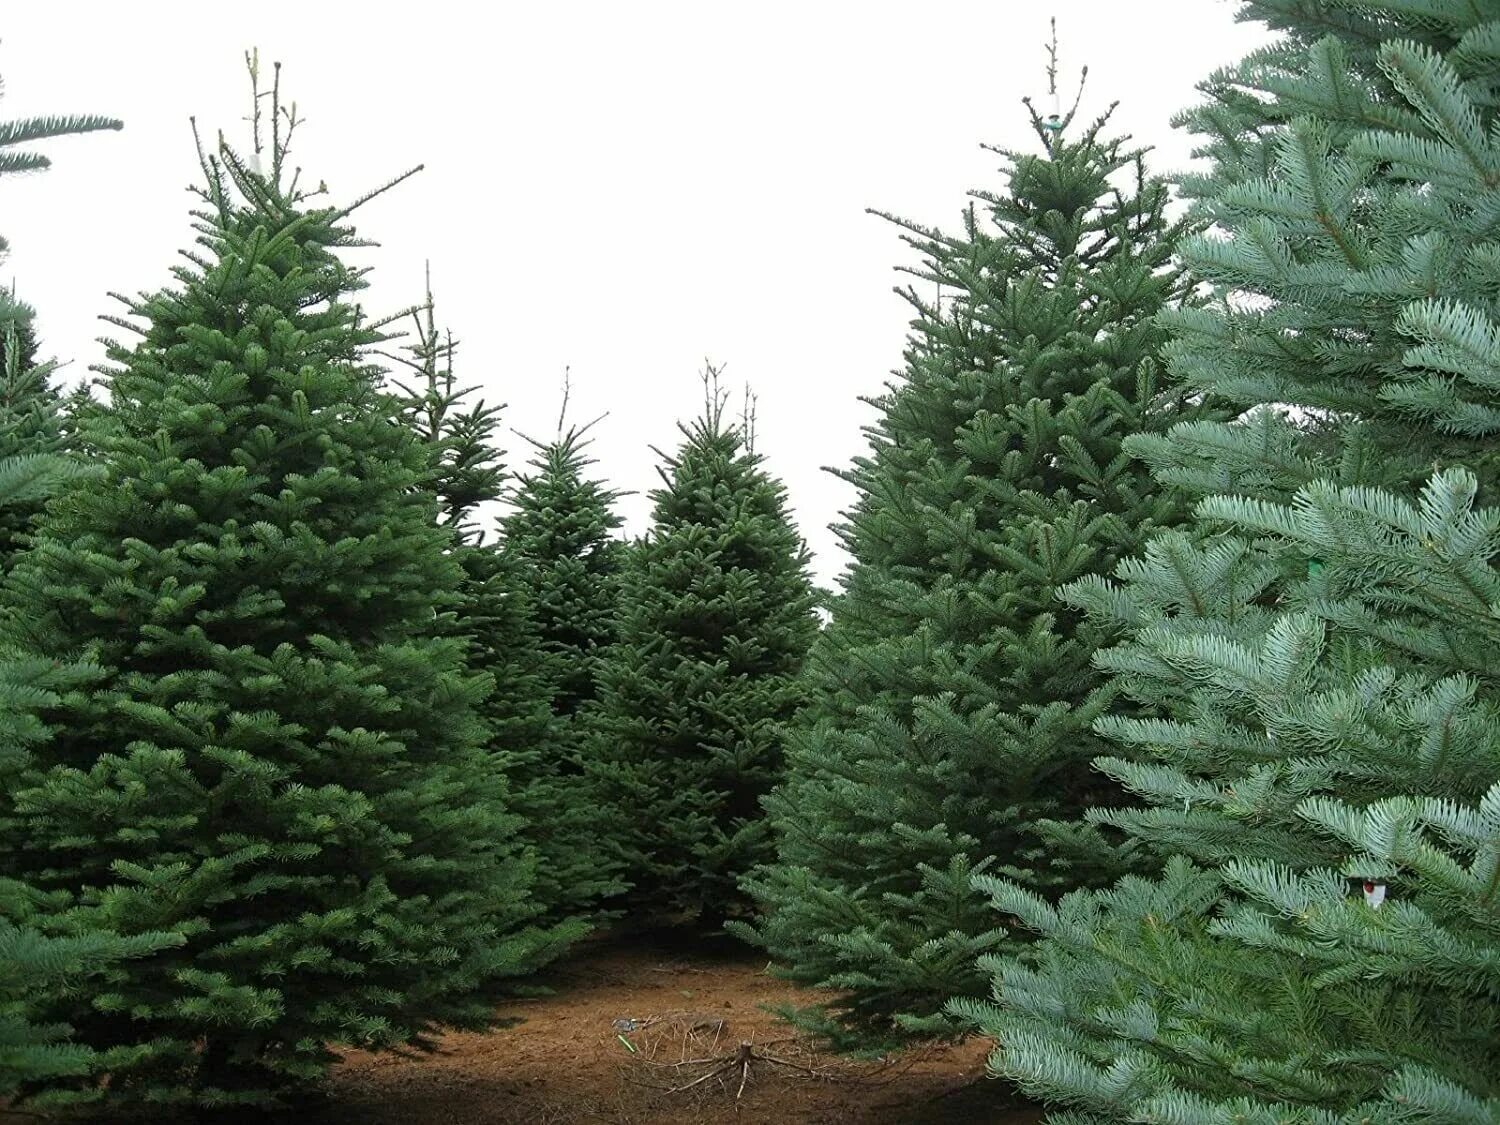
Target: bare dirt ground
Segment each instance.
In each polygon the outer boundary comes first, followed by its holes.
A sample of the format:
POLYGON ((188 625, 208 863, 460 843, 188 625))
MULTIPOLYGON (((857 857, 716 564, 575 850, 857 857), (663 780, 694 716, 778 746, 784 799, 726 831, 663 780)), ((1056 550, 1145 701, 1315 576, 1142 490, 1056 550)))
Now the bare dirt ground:
POLYGON ((983 1078, 987 1042, 919 1049, 887 1062, 854 1062, 817 1054, 760 1006, 809 996, 766 974, 764 960, 742 946, 666 944, 656 940, 618 940, 587 945, 548 979, 554 994, 515 1005, 524 1022, 486 1034, 454 1033, 444 1038, 436 1055, 420 1060, 352 1053, 334 1070, 327 1108, 286 1120, 367 1125, 681 1125, 716 1122, 837 1125, 1035 1125, 1041 1112, 1009 1100, 999 1084, 983 1078))
MULTIPOLYGON (((638 938, 589 941, 543 979, 551 994, 511 1005, 521 1022, 486 1033, 450 1033, 442 1038, 435 1053, 421 1058, 350 1053, 334 1069, 317 1103, 282 1112, 242 1114, 232 1120, 257 1125, 694 1125, 721 1122, 750 1125, 1038 1125, 1042 1112, 1012 1099, 1003 1086, 983 1076, 988 1042, 928 1046, 882 1061, 858 1062, 818 1053, 762 1005, 811 1003, 815 996, 768 975, 764 959, 740 944, 638 938)), ((0 1105, 0 1125, 33 1125, 41 1115, 0 1105)), ((204 1112, 194 1125, 227 1125, 229 1118, 204 1112)), ((86 1118, 90 1125, 115 1125, 107 1115, 86 1118)))

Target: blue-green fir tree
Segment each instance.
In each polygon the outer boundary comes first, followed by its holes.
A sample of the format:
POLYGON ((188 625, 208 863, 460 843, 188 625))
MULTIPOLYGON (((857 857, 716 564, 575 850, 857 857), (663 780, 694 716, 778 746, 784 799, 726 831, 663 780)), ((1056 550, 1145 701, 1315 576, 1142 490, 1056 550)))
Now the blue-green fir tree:
POLYGON ((72 1024, 76 1041, 98 1052, 109 1081, 57 1079, 53 1092, 106 1093, 117 1107, 185 1103, 216 1108, 261 1104, 321 1076, 337 1043, 377 1048, 424 1043, 438 1025, 487 1026, 506 981, 548 955, 555 935, 532 925, 531 865, 476 711, 489 685, 465 669, 462 640, 433 635, 463 579, 427 489, 428 449, 393 415, 368 349, 381 339, 353 299, 363 278, 340 254, 358 243, 342 208, 301 187, 286 157, 294 122, 274 87, 256 103, 254 151, 243 157, 222 143, 202 154, 198 244, 166 289, 128 302, 134 343, 109 345, 108 401, 83 419, 97 475, 56 498, 4 590, 18 641, 53 659, 78 652, 98 673, 39 710, 54 732, 4 796, 0 867, 42 894, 95 909, 125 936, 166 931, 183 944, 107 969, 93 986, 64 995, 38 1017, 72 1024))
POLYGON ((752 866, 769 859, 769 828, 759 804, 782 774, 784 728, 804 699, 800 673, 818 626, 807 552, 788 512, 784 489, 754 450, 750 407, 739 425, 725 418, 726 400, 710 368, 703 416, 681 428, 682 443, 659 470, 663 484, 652 492, 653 526, 633 548, 622 591, 618 638, 600 665, 598 702, 589 717, 585 762, 611 812, 625 865, 631 920, 642 924, 683 922, 714 928, 745 907, 737 882, 752 866))
POLYGON ((1500 213, 1500 6, 1441 0, 1299 3, 1266 0, 1245 6, 1286 38, 1205 82, 1206 104, 1184 115, 1213 163, 1190 187, 1215 233, 1185 246, 1186 263, 1216 294, 1210 306, 1172 317, 1169 364, 1188 385, 1244 411, 1233 423, 1192 425, 1132 444, 1160 475, 1201 495, 1191 530, 1160 535, 1110 579, 1085 579, 1066 590, 1067 602, 1129 633, 1098 660, 1141 713, 1099 722, 1114 747, 1097 764, 1145 806, 1093 811, 1090 818, 1168 859, 1165 874, 1046 904, 1012 881, 982 880, 1006 922, 1044 937, 1031 957, 994 957, 994 1002, 954 1006, 999 1042, 991 1069, 1058 1107, 1057 1122, 1492 1122, 1500 1119, 1500 893, 1500 693, 1491 655, 1500 637, 1500 523, 1492 449, 1500 422, 1495 213, 1500 213))
POLYGON ((844 474, 859 496, 840 534, 853 559, 809 665, 810 703, 790 740, 787 781, 767 803, 778 833, 778 861, 747 883, 765 912, 753 935, 789 979, 839 990, 840 999, 789 1015, 844 1049, 883 1049, 912 1037, 951 1033, 945 1000, 988 990, 975 959, 1007 938, 971 880, 977 871, 1003 872, 1045 895, 1109 879, 1128 858, 1085 830, 1038 831, 1043 821, 1074 818, 1112 787, 1087 764, 1102 746, 1089 725, 1112 702, 1089 658, 1112 628, 1081 619, 1056 602, 1058 585, 1112 566, 1153 528, 1180 518, 1180 502, 1121 450, 1131 432, 1160 429, 1196 408, 1163 391, 1154 360, 1162 338, 1156 315, 1185 296, 1172 256, 1180 225, 1168 216, 1169 187, 1148 173, 1143 152, 1108 131, 1108 119, 1042 114, 1027 105, 1037 151, 1008 151, 1002 190, 976 193, 959 230, 947 233, 904 224, 924 261, 913 272, 924 285, 904 291, 916 312, 902 373, 878 400, 871 450, 844 474))

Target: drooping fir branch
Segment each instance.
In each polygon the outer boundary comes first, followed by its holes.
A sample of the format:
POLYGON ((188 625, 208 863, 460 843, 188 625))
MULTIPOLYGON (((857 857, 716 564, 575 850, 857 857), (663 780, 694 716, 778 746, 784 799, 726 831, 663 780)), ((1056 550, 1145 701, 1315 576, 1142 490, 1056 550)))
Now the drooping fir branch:
MULTIPOLYGON (((107 130, 123 129, 123 121, 100 115, 48 115, 0 122, 0 175, 46 170, 51 167, 51 159, 42 152, 20 148, 41 141, 67 136, 107 130)), ((5 86, 0 81, 0 96, 5 86)), ((0 253, 5 244, 0 241, 0 253)))
MULTIPOLYGON (((97 115, 46 115, 27 119, 0 121, 0 176, 45 170, 51 167, 51 161, 44 153, 20 147, 55 138, 105 130, 121 130, 124 123, 116 119, 97 115)), ((34 314, 30 307, 17 299, 10 288, 0 289, 0 328, 12 323, 20 325, 24 338, 29 339, 31 330, 29 323, 34 314)), ((10 245, 0 231, 0 261, 4 260, 10 245)), ((29 345, 26 350, 27 366, 33 357, 29 345)), ((0 80, 0 96, 5 86, 0 80)))

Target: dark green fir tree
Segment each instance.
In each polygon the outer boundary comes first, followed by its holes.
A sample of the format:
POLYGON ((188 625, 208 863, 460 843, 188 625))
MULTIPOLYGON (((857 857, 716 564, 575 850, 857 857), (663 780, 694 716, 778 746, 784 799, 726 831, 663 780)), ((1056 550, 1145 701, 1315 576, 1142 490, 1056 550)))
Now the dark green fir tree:
POLYGON ((462 600, 446 626, 449 633, 467 639, 470 668, 488 674, 494 687, 478 709, 488 724, 490 748, 510 787, 510 807, 522 820, 521 834, 537 861, 531 896, 545 919, 568 923, 575 934, 603 900, 623 889, 600 832, 601 814, 591 782, 577 766, 569 746, 567 720, 553 712, 554 666, 544 653, 529 586, 521 577, 521 559, 487 540, 479 522, 483 507, 497 505, 507 484, 502 451, 494 444, 502 406, 468 401, 477 388, 459 386, 455 369, 456 339, 437 325, 430 288, 425 301, 414 313, 410 344, 394 356, 415 378, 401 387, 401 410, 429 448, 433 462, 430 486, 437 496, 441 522, 455 537, 451 553, 463 570, 462 600))
POLYGON ((81 653, 99 672, 40 711, 55 733, 4 797, 0 869, 42 893, 93 908, 127 937, 154 930, 180 935, 183 945, 123 964, 42 1014, 73 1026, 76 1041, 101 1053, 108 1083, 77 1082, 124 1106, 184 1103, 216 1108, 260 1104, 318 1078, 333 1058, 330 1043, 376 1048, 425 1043, 437 1025, 487 1026, 506 981, 549 954, 554 935, 532 926, 531 867, 476 711, 489 685, 465 670, 462 640, 432 635, 463 580, 427 489, 428 448, 393 418, 368 351, 380 338, 353 301, 363 275, 339 257, 356 242, 348 213, 302 189, 286 158, 296 121, 280 100, 279 83, 255 99, 254 150, 244 158, 222 143, 204 154, 198 245, 169 288, 128 303, 138 341, 109 345, 108 402, 84 418, 99 476, 55 501, 4 592, 41 656, 81 653))
POLYGON ((531 472, 520 474, 510 497, 514 506, 503 522, 503 545, 529 595, 535 623, 551 675, 554 712, 568 724, 596 696, 598 661, 615 637, 624 544, 614 535, 622 522, 612 507, 621 494, 588 474, 594 462, 587 455, 587 434, 595 423, 565 429, 571 384, 567 375, 557 437, 549 443, 529 439, 537 452, 530 463, 531 472))
POLYGON ((653 524, 646 538, 633 547, 622 596, 619 638, 602 663, 598 706, 589 723, 588 769, 601 781, 601 795, 617 820, 631 893, 632 921, 644 924, 689 920, 715 927, 745 906, 736 882, 753 865, 769 858, 769 833, 759 803, 782 775, 784 726, 802 703, 801 671, 817 627, 806 549, 787 512, 784 490, 753 450, 750 422, 735 426, 724 418, 725 399, 710 368, 705 414, 682 429, 683 443, 659 470, 663 485, 652 492, 653 524))
POLYGON ((601 817, 617 820, 619 815, 598 804, 597 787, 584 770, 591 705, 597 696, 600 662, 615 638, 626 547, 615 534, 622 523, 613 506, 621 494, 590 473, 594 462, 588 455, 589 432, 598 420, 578 427, 566 423, 572 388, 570 373, 565 372, 562 404, 555 438, 547 442, 526 438, 534 449, 529 472, 520 474, 510 492, 511 508, 502 522, 504 559, 527 603, 531 625, 540 646, 540 658, 533 667, 545 678, 554 722, 552 759, 560 772, 582 778, 596 791, 584 807, 603 812, 591 829, 592 845, 604 847, 597 873, 577 872, 580 887, 594 887, 605 877, 618 889, 622 862, 612 839, 618 829, 601 817))
MULTIPOLYGON (((841 536, 853 559, 809 666, 810 703, 790 742, 787 782, 767 802, 778 836, 778 860, 747 883, 765 912, 752 935, 790 980, 839 989, 841 998, 822 1008, 786 1013, 845 1050, 884 1049, 911 1037, 950 1033, 947 997, 985 994, 989 983, 974 962, 1008 937, 970 881, 976 872, 1002 871, 1044 895, 1106 880, 1129 859, 1090 832, 1044 823, 1074 819, 1110 787, 1087 764, 1102 745, 1089 726, 1113 699, 1089 659, 1110 633, 1057 602, 1059 585, 1113 565, 1154 528, 1181 518, 1181 502, 1122 451, 1128 434, 1165 428, 1191 408, 1159 388, 1154 358, 1163 336, 1155 317, 1186 294, 1172 255, 1181 227, 1168 217, 1169 187, 1147 173, 1143 152, 1106 133, 1108 116, 1080 122, 1073 109, 1044 116, 1026 103, 1040 152, 999 151, 1007 161, 1005 190, 977 193, 956 234, 902 224, 924 259, 905 295, 916 311, 903 373, 878 400, 871 451, 843 475, 859 494, 841 536)), ((1048 73, 1056 90, 1056 39, 1048 73)))
POLYGON ((1216 292, 1210 305, 1171 317, 1170 365, 1191 387, 1246 410, 1234 422, 1186 426, 1132 443, 1161 475, 1201 495, 1191 533, 1165 532, 1109 579, 1087 578, 1065 591, 1068 603, 1128 631, 1098 662, 1140 710, 1100 722, 1112 751, 1097 762, 1144 806, 1096 809, 1090 817, 1168 859, 1164 874, 1046 903, 1011 880, 983 879, 1001 915, 1044 937, 1031 958, 994 957, 995 1001, 955 1006, 998 1042, 991 1069, 1058 1107, 1056 1122, 1432 1123, 1500 1122, 1500 685, 1492 657, 1500 638, 1500 523, 1493 448, 1500 425, 1500 302, 1494 281, 1500 254, 1500 6, 1449 0, 1259 0, 1243 10, 1286 35, 1203 85, 1208 101, 1185 116, 1213 163, 1190 187, 1215 234, 1183 246, 1189 269, 1216 292))

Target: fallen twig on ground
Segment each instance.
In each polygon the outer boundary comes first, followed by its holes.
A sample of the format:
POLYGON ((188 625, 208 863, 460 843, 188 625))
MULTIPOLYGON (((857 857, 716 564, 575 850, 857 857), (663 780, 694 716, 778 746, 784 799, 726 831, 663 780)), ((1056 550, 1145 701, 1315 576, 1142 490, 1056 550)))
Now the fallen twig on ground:
POLYGON ((736 1103, 742 1099, 758 1065, 822 1081, 845 1081, 833 1063, 820 1063, 815 1053, 806 1050, 804 1041, 794 1035, 757 1043, 753 1038, 741 1040, 732 1051, 720 1049, 728 1024, 721 1018, 690 1013, 678 1013, 638 1021, 634 1031, 642 1038, 626 1042, 632 1051, 630 1066, 650 1068, 652 1072, 674 1071, 679 1080, 652 1081, 626 1073, 622 1077, 632 1084, 674 1095, 700 1090, 717 1078, 727 1093, 732 1084, 736 1103), (789 1048, 794 1055, 800 1049, 805 1052, 805 1062, 789 1056, 786 1050, 772 1054, 769 1048, 789 1048))

